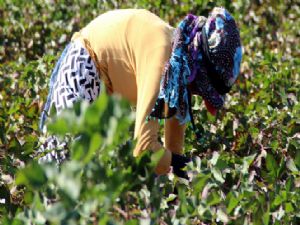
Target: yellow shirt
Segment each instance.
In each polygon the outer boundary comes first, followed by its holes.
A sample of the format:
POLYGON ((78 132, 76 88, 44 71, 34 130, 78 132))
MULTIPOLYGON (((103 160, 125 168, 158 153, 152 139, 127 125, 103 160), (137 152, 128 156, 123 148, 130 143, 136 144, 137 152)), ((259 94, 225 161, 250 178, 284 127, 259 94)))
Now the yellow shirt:
MULTIPOLYGON (((141 9, 124 9, 118 10, 110 11, 99 16, 80 31, 80 37, 88 41, 91 48, 96 55, 101 76, 107 77, 110 81, 112 92, 120 95, 129 100, 132 104, 136 105, 135 138, 137 138, 137 144, 134 151, 134 156, 138 156, 141 152, 147 149, 155 151, 163 148, 158 139, 159 126, 158 121, 150 121, 146 122, 146 118, 150 113, 155 103, 159 92, 160 82, 164 67, 170 56, 172 45, 172 39, 174 28, 149 11, 141 9)), ((176 118, 166 120, 165 127, 165 147, 170 151, 179 153, 182 151, 184 135, 184 126, 180 125, 176 118)), ((77 33, 73 38, 79 37, 77 33)))

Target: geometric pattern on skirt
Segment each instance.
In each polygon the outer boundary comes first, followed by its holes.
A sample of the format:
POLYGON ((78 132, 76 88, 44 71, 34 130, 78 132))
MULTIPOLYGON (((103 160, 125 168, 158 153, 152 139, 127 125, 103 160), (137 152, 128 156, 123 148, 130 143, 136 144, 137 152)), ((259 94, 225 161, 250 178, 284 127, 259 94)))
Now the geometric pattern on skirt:
MULTIPOLYGON (((57 75, 56 80, 50 90, 52 89, 49 94, 50 106, 45 114, 49 115, 52 107, 54 106, 58 115, 63 109, 72 107, 76 101, 85 100, 91 103, 100 95, 100 84, 101 82, 95 65, 88 52, 79 41, 75 41, 70 44, 70 46, 61 62, 57 75)), ((45 153, 45 155, 39 158, 39 162, 46 162, 55 161, 60 164, 66 157, 69 151, 66 148, 66 142, 60 142, 56 136, 49 136, 39 149, 37 153, 45 153)))
POLYGON ((86 100, 90 102, 94 101, 98 96, 100 92, 100 78, 95 65, 88 52, 82 45, 80 42, 74 42, 70 47, 65 57, 62 61, 58 74, 56 82, 54 83, 52 100, 50 108, 54 105, 58 113, 63 109, 72 107, 74 103, 79 100, 86 100))

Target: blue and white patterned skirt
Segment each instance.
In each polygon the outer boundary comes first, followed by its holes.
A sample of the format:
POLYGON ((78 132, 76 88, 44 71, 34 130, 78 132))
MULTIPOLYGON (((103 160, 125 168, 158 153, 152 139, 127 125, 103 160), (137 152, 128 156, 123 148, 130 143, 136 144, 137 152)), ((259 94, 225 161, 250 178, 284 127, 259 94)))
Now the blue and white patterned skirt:
MULTIPOLYGON (((46 135, 47 131, 45 123, 52 107, 54 106, 58 115, 64 108, 71 108, 76 101, 85 100, 92 103, 100 94, 100 83, 101 83, 97 69, 89 53, 79 41, 73 41, 66 47, 56 65, 51 76, 49 92, 48 97, 41 116, 40 128, 46 135)), ((38 152, 49 152, 43 155, 45 156, 39 158, 39 162, 47 162, 55 160, 58 163, 65 159, 67 151, 65 142, 61 142, 54 136, 50 136, 40 148, 38 152), (57 149, 61 149, 61 151, 57 151, 57 149)))

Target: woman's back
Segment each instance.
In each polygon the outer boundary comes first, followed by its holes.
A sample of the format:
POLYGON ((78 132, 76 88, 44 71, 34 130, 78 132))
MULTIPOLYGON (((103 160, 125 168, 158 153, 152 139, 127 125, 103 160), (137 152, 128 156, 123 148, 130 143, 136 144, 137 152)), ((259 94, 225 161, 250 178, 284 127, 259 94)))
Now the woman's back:
MULTIPOLYGON (((151 69, 151 63, 155 69, 160 66, 163 71, 164 64, 171 52, 171 41, 174 29, 154 14, 146 10, 140 9, 121 9, 107 12, 99 16, 82 29, 81 35, 90 42, 91 47, 96 54, 101 68, 101 72, 108 76, 111 81, 113 92, 120 94, 135 104, 137 103, 137 88, 140 78, 147 75, 151 69), (163 53, 166 57, 162 60, 161 56, 163 53), (162 52, 157 54, 154 52, 162 52)), ((162 70, 159 74, 161 76, 162 70)))

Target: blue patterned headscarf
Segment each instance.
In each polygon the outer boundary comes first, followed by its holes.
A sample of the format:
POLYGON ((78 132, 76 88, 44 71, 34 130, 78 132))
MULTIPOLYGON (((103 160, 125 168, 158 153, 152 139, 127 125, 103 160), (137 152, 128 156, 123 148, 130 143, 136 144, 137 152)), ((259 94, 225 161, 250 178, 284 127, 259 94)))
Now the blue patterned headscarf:
POLYGON ((161 80, 159 95, 149 118, 169 118, 175 115, 181 124, 185 123, 191 120, 190 110, 190 99, 189 86, 193 86, 194 92, 200 95, 212 106, 216 109, 220 109, 224 103, 225 95, 230 89, 237 78, 242 56, 242 51, 239 33, 235 22, 232 16, 223 8, 218 7, 213 9, 211 13, 207 19, 201 16, 200 17, 190 14, 185 17, 179 24, 175 32, 174 36, 172 52, 171 56, 165 67, 164 73, 161 80))

